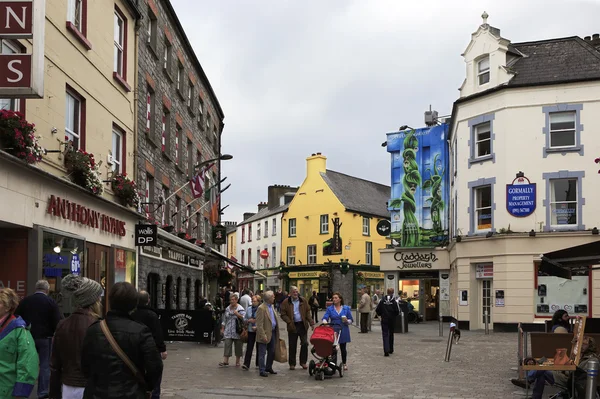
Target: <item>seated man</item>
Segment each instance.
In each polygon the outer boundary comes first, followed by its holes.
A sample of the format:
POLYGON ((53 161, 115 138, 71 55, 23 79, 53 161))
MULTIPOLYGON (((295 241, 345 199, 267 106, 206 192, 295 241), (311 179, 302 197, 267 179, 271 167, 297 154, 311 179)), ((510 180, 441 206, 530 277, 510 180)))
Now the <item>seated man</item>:
MULTIPOLYGON (((587 375, 586 373, 589 361, 593 358, 598 359, 596 343, 594 339, 588 336, 584 336, 581 349, 581 357, 574 377, 572 372, 564 371, 556 371, 534 370, 528 372, 527 379, 529 383, 533 386, 533 390, 531 399, 542 399, 544 388, 547 381, 551 385, 557 385, 569 391, 572 383, 571 377, 575 379, 575 389, 579 397, 584 397, 587 375)), ((516 385, 525 388, 525 382, 518 380, 510 380, 516 385)))

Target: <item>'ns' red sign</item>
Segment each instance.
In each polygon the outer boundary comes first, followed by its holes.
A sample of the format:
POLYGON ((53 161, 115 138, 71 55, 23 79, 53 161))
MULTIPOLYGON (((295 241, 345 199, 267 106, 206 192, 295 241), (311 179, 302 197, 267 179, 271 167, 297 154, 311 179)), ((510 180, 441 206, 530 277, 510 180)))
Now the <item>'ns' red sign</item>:
POLYGON ((31 55, 27 54, 11 54, 9 55, 0 55, 0 87, 30 87, 31 83, 31 69, 32 63, 31 55))
POLYGON ((9 36, 21 38, 30 38, 33 33, 33 1, 0 1, 0 36, 9 36))

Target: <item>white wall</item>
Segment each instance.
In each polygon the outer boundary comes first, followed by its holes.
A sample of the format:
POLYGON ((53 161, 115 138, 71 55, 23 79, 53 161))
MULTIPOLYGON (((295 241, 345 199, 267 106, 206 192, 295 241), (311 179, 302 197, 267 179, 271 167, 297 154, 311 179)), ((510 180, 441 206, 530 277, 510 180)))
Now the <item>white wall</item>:
POLYGON ((252 257, 252 262, 249 266, 258 269, 270 268, 279 266, 281 259, 281 242, 282 232, 281 230, 283 213, 278 213, 241 226, 237 225, 237 231, 236 238, 237 242, 236 249, 236 257, 241 263, 243 250, 244 254, 244 260, 243 264, 248 265, 248 249, 251 249, 252 257), (265 266, 265 260, 260 259, 260 264, 257 263, 257 257, 256 253, 257 249, 261 250, 266 249, 270 253, 265 266), (248 226, 252 225, 252 241, 248 242, 248 226), (265 238, 264 224, 266 220, 268 223, 268 234, 265 238), (273 262, 272 251, 273 246, 276 248, 276 256, 275 263, 273 262), (273 234, 273 219, 276 219, 276 234, 273 234), (257 239, 257 229, 260 224, 261 235, 257 239), (244 229, 244 235, 242 238, 242 226, 244 229))

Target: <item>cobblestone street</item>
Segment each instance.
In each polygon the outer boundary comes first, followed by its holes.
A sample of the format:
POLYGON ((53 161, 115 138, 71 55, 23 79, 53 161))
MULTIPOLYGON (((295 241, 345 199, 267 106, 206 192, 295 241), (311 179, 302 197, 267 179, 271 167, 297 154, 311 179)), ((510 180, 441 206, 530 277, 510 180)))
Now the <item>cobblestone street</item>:
MULTIPOLYGON (((169 357, 165 364, 165 373, 163 379, 163 397, 180 399, 211 398, 314 398, 327 396, 340 397, 390 398, 515 398, 524 397, 524 391, 512 385, 509 380, 516 377, 516 371, 510 369, 516 366, 516 334, 498 333, 487 336, 482 332, 463 331, 459 345, 454 345, 450 363, 443 362, 447 338, 438 336, 438 324, 434 322, 419 325, 409 324, 409 334, 396 334, 395 353, 389 357, 383 356, 379 323, 375 321, 371 334, 359 334, 356 326, 351 329, 352 343, 348 345, 348 370, 343 378, 336 377, 322 381, 316 381, 300 368, 290 372, 287 364, 275 363, 274 369, 279 373, 268 378, 260 378, 253 367, 247 372, 233 366, 223 370, 217 366, 222 357, 224 349, 189 343, 176 343, 168 346, 169 357)), ((283 328, 281 336, 287 338, 287 334, 283 328)), ((448 325, 444 324, 444 332, 447 333, 448 325)), ((229 362, 235 364, 235 357, 229 362)))

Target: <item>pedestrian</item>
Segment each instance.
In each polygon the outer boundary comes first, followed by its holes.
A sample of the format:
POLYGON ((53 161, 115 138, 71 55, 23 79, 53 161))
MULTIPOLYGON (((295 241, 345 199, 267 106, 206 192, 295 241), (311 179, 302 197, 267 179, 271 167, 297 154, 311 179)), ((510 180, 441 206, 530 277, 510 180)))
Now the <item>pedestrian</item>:
POLYGON ((216 348, 220 342, 222 338, 220 333, 221 327, 222 316, 224 309, 224 302, 225 288, 223 287, 221 293, 216 295, 215 300, 214 306, 212 307, 213 311, 213 315, 214 325, 213 332, 214 340, 213 344, 216 348))
POLYGON ((69 274, 62 279, 62 288, 69 297, 76 308, 68 318, 60 321, 56 329, 52 345, 52 353, 50 363, 51 372, 49 390, 49 397, 53 399, 57 398, 70 399, 82 399, 87 381, 81 370, 81 359, 83 343, 87 329, 95 322, 102 317, 102 311, 101 298, 104 290, 99 283, 93 280, 73 274, 69 274))
POLYGON ((279 328, 274 307, 274 295, 273 291, 266 291, 263 295, 264 303, 258 307, 256 320, 257 326, 257 334, 256 339, 259 344, 258 348, 259 358, 259 369, 261 377, 268 377, 269 374, 278 374, 273 369, 274 357, 280 355, 279 334, 279 328))
POLYGON ((308 355, 308 339, 307 337, 308 327, 314 328, 314 321, 311 316, 310 307, 305 299, 300 296, 297 286, 290 286, 290 297, 283 301, 281 305, 281 318, 287 325, 289 350, 288 361, 290 370, 294 370, 296 363, 296 356, 298 339, 300 339, 300 364, 303 369, 307 369, 308 355))
POLYGON ((360 322, 360 326, 361 330, 360 333, 368 333, 368 323, 372 305, 371 299, 366 288, 360 290, 362 294, 359 304, 360 322))
POLYGON ((335 332, 339 334, 339 338, 338 342, 340 349, 342 360, 344 370, 348 370, 347 363, 347 343, 351 342, 349 325, 353 323, 351 307, 344 305, 343 297, 339 292, 335 292, 332 297, 333 304, 327 308, 323 318, 323 323, 329 323, 334 327, 335 332))
POLYGON ((373 296, 372 297, 372 308, 373 310, 371 316, 371 320, 378 319, 378 316, 375 311, 381 299, 381 294, 380 290, 376 290, 373 296))
POLYGON ((84 399, 140 399, 153 390, 163 370, 163 364, 150 330, 145 326, 133 320, 130 315, 135 311, 138 301, 138 293, 134 286, 126 282, 117 282, 110 290, 108 299, 110 308, 104 320, 96 322, 89 327, 84 338, 82 353, 82 372, 88 381, 84 393, 84 399))
POLYGON ((316 290, 315 292, 314 290, 313 293, 310 299, 309 298, 309 303, 311 310, 311 319, 316 323, 318 323, 319 319, 318 320, 319 301, 316 290))
POLYGON ((1 288, 0 294, 0 398, 28 398, 33 390, 39 370, 39 362, 33 338, 27 327, 26 322, 20 317, 13 315, 19 303, 19 298, 15 291, 9 288, 1 288))
POLYGON ((48 397, 49 393, 50 367, 50 361, 52 341, 57 325, 62 318, 60 311, 55 301, 48 296, 49 292, 49 283, 45 280, 39 280, 35 285, 35 293, 23 299, 16 310, 15 315, 21 316, 26 323, 31 327, 31 334, 35 342, 35 346, 39 357, 39 375, 38 380, 37 395, 39 399, 48 397))
MULTIPOLYGON (((138 303, 137 310, 133 313, 132 318, 136 321, 148 327, 148 328, 152 334, 157 349, 160 354, 163 361, 167 359, 168 354, 163 337, 162 328, 159 318, 155 310, 150 307, 150 297, 147 291, 141 290, 138 295, 138 303)), ((162 377, 162 372, 158 378, 152 393, 151 399, 159 399, 160 397, 162 377)))
POLYGON ((243 344, 240 335, 241 331, 238 326, 242 325, 245 313, 244 309, 238 302, 239 294, 235 293, 230 293, 230 306, 227 307, 223 315, 223 320, 221 324, 221 334, 224 338, 224 354, 223 361, 218 365, 221 367, 229 367, 229 359, 232 355, 232 347, 235 347, 236 367, 240 367, 240 360, 243 353, 243 344))
POLYGON ((247 312, 248 308, 252 305, 252 299, 250 295, 250 293, 248 289, 244 289, 242 292, 242 296, 240 299, 240 304, 247 312))
POLYGON ((280 305, 282 301, 283 297, 283 294, 281 289, 277 289, 277 291, 275 294, 275 305, 277 312, 280 312, 280 305))
POLYGON ((247 310, 244 319, 247 325, 248 331, 248 338, 245 355, 244 362, 242 369, 247 370, 249 369, 250 364, 255 345, 256 347, 256 357, 255 364, 257 369, 259 365, 258 360, 258 343, 256 340, 256 315, 258 308, 260 305, 260 297, 256 295, 252 297, 252 302, 251 306, 247 310))
POLYGON ((379 302, 375 313, 380 316, 381 320, 382 335, 384 352, 384 356, 388 356, 394 352, 394 338, 396 317, 399 315, 399 305, 394 295, 394 288, 388 288, 387 293, 379 302))

